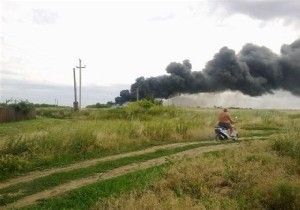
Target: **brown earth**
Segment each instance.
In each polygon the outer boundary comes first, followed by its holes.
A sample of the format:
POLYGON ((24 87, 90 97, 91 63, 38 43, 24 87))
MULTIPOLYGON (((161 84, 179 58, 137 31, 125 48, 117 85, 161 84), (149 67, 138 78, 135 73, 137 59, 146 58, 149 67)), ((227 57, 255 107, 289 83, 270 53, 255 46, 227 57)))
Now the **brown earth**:
MULTIPOLYGON (((146 169, 154 166, 163 164, 166 160, 166 156, 158 158, 135 164, 131 164, 114 169, 105 173, 101 173, 88 177, 71 181, 69 182, 41 192, 31 195, 25 197, 13 203, 6 206, 6 209, 14 208, 18 208, 37 203, 38 201, 62 194, 77 188, 103 180, 109 179, 123 175, 127 173, 142 169, 146 169)), ((58 172, 67 171, 78 168, 83 168, 102 162, 135 155, 148 153, 160 149, 179 147, 191 144, 196 144, 200 142, 191 142, 189 143, 179 143, 154 147, 139 151, 102 158, 91 160, 73 164, 69 166, 62 168, 57 168, 45 170, 43 171, 33 172, 23 177, 12 179, 4 183, 1 183, 0 188, 3 188, 15 184, 29 181, 42 176, 46 176, 50 174, 58 172)), ((213 151, 221 150, 236 147, 240 144, 219 144, 217 145, 207 146, 180 152, 170 156, 175 157, 191 157, 196 156, 202 153, 213 151)))

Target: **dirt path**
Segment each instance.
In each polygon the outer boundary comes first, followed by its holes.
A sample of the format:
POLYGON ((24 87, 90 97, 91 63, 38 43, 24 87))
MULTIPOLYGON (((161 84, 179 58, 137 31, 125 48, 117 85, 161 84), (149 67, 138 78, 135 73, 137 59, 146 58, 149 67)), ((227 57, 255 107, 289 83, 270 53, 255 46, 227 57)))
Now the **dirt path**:
MULTIPOLYGON (((150 160, 141 163, 135 164, 131 164, 117 168, 105 173, 102 173, 81 179, 71 181, 65 184, 57 186, 51 189, 40 192, 23 198, 13 203, 6 206, 5 208, 18 208, 23 207, 29 205, 35 204, 38 200, 45 199, 62 194, 74 189, 90 184, 94 183, 100 180, 104 180, 109 179, 123 175, 127 173, 135 171, 141 169, 146 169, 158 165, 162 164, 166 161, 166 157, 162 157, 150 160)), ((182 156, 190 157, 198 155, 202 153, 230 148, 236 147, 240 144, 220 144, 218 145, 201 147, 185 151, 172 155, 174 157, 184 157, 182 156)), ((193 144, 191 143, 183 143, 181 146, 189 144, 193 144)), ((175 144, 174 147, 178 146, 178 144, 175 144)), ((122 154, 123 158, 125 154, 122 154)), ((198 141, 194 143, 199 143, 198 141)))
POLYGON ((125 153, 106 157, 88 160, 76 163, 63 167, 47 169, 39 171, 34 171, 20 177, 8 180, 3 181, 5 182, 0 183, 0 189, 1 189, 24 182, 28 182, 38 178, 50 175, 54 173, 65 172, 80 168, 86 168, 97 164, 101 162, 110 161, 122 158, 127 157, 144 154, 154 152, 157 150, 164 149, 170 149, 178 147, 181 147, 194 144, 205 143, 213 143, 213 141, 200 141, 198 142, 193 142, 177 143, 165 145, 156 146, 142 150, 125 153))

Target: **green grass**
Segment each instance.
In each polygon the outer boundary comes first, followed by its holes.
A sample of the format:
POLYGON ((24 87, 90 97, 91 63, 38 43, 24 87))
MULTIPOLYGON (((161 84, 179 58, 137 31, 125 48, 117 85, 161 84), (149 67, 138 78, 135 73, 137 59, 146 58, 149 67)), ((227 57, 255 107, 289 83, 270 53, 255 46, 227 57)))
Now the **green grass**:
MULTIPOLYGON (((0 124, 0 180, 11 178, 30 171, 64 165, 84 160, 102 157, 141 149, 156 145, 161 145, 179 142, 213 139, 213 128, 216 124, 218 113, 222 110, 216 109, 184 109, 172 107, 162 107, 143 102, 134 104, 127 107, 120 107, 115 109, 85 110, 78 112, 72 112, 68 109, 52 110, 37 110, 41 115, 50 117, 39 117, 35 120, 0 124)), ((299 197, 293 195, 299 193, 299 188, 292 187, 293 179, 288 175, 273 182, 271 186, 268 180, 253 188, 250 185, 253 179, 244 180, 242 174, 244 164, 248 167, 248 171, 244 170, 244 176, 251 172, 260 174, 270 162, 270 154, 252 154, 245 157, 244 162, 233 162, 230 158, 242 159, 243 153, 238 157, 232 154, 228 157, 227 170, 227 177, 231 184, 237 180, 242 180, 245 186, 249 185, 248 191, 244 189, 232 201, 232 197, 201 199, 206 207, 228 209, 233 208, 250 209, 256 205, 262 207, 261 201, 265 203, 264 208, 269 209, 280 207, 289 201, 288 197, 294 196, 293 205, 299 197), (259 200, 257 195, 265 195, 266 201, 259 200), (254 165, 262 163, 263 167, 253 169, 254 165), (249 198, 255 204, 249 204, 249 198), (270 185, 260 186, 268 182, 270 185), (219 201, 221 206, 216 205, 219 201)), ((299 171, 299 130, 300 116, 299 111, 270 110, 232 109, 230 114, 239 118, 236 126, 239 131, 239 137, 268 137, 269 140, 259 142, 271 142, 268 152, 276 154, 284 159, 289 158, 297 163, 295 167, 288 168, 289 173, 299 171)), ((154 153, 117 160, 95 166, 63 173, 52 175, 5 189, 0 192, 6 194, 1 198, 3 204, 30 194, 79 178, 84 177, 135 162, 139 162, 158 157, 179 152, 179 150, 162 150, 154 153), (21 190, 24 195, 7 195, 11 193, 16 193, 21 190)), ((74 191, 62 198, 54 198, 42 203, 44 208, 61 209, 65 208, 84 209, 97 200, 98 191, 87 186, 85 191, 78 190, 78 197, 74 196, 75 201, 69 197, 74 191), (89 188, 93 198, 89 199, 88 195, 89 188)), ((222 152, 213 152, 206 154, 207 159, 212 159, 211 165, 229 154, 222 152)), ((193 183, 189 192, 198 192, 193 183)), ((225 184, 231 191, 236 189, 232 185, 225 184)), ((250 149, 252 140, 247 141, 246 141, 250 149)), ((289 166, 290 162, 284 162, 284 166, 289 166)), ((244 186, 238 184, 236 190, 244 186)), ((194 180, 186 180, 188 184, 194 180)), ((257 138, 263 141, 266 138, 257 138)), ((180 195, 182 189, 178 188, 180 195)), ((180 197, 183 201, 186 197, 180 197)), ((171 196, 171 199, 177 200, 171 196)))
POLYGON ((250 131, 245 132, 241 130, 239 133, 240 136, 245 137, 267 137, 277 133, 279 132, 272 130, 248 130, 250 131))
POLYGON ((66 120, 62 120, 47 118, 41 117, 37 117, 36 119, 14 122, 4 123, 0 123, 0 142, 4 141, 3 137, 13 136, 21 134, 35 132, 46 129, 53 126, 60 126, 66 123, 68 121, 66 120))
POLYGON ((30 182, 17 184, 1 190, 0 191, 1 194, 5 195, 0 201, 1 205, 5 205, 21 198, 47 189, 67 182, 71 180, 82 178, 93 175, 97 173, 101 173, 105 172, 109 170, 133 163, 139 163, 148 160, 164 156, 171 155, 183 151, 196 148, 205 146, 214 145, 214 143, 200 143, 181 147, 164 150, 158 150, 154 152, 141 155, 123 158, 114 161, 110 161, 98 164, 90 167, 77 169, 71 171, 52 174, 48 176, 39 178, 34 180, 30 182), (21 191, 23 194, 14 196, 9 196, 9 194, 16 194, 21 191))
POLYGON ((288 156, 294 159, 296 159, 297 162, 300 166, 300 132, 291 131, 284 134, 277 135, 272 143, 271 148, 279 154, 279 155, 284 156, 288 156))
MULTIPOLYGON (((0 124, 0 180, 4 180, 8 177, 17 176, 17 175, 42 168, 48 168, 72 163, 78 161, 122 152, 155 145, 198 140, 205 140, 213 137, 213 128, 216 123, 217 116, 220 110, 216 109, 182 109, 173 107, 147 106, 136 104, 130 106, 113 109, 87 110, 72 113, 71 118, 65 119, 59 119, 39 117, 35 120, 0 124), (8 145, 13 145, 8 149, 8 145), (10 142, 19 142, 13 144, 10 142)), ((295 127, 299 124, 298 113, 294 112, 271 110, 230 110, 232 116, 238 116, 239 121, 236 125, 239 130, 240 137, 263 136, 268 136, 276 133, 285 131, 287 126, 291 124, 295 127)), ((67 109, 64 111, 68 112, 71 110, 67 109)))
POLYGON ((300 185, 293 185, 295 184, 288 182, 290 181, 280 181, 274 185, 269 191, 269 194, 267 199, 266 200, 266 204, 267 208, 272 209, 292 210, 296 210, 299 209, 300 205, 300 185))
MULTIPOLYGON (((150 141, 152 142, 146 142, 143 144, 134 145, 126 147, 123 147, 117 150, 111 150, 97 151, 89 153, 70 154, 66 154, 62 155, 62 154, 55 156, 53 158, 46 160, 43 159, 39 161, 39 159, 33 161, 29 167, 20 170, 20 166, 21 164, 29 164, 16 156, 12 156, 12 160, 6 164, 10 164, 9 167, 16 167, 16 170, 12 169, 8 174, 3 169, 1 172, 0 181, 4 181, 8 179, 17 177, 21 175, 38 169, 39 170, 67 165, 81 161, 92 159, 105 157, 124 153, 129 152, 136 151, 148 148, 152 146, 166 145, 168 142, 150 141)), ((1 158, 0 160, 0 169, 1 167, 1 158)), ((3 167, 3 162, 2 165, 3 167)))
POLYGON ((288 114, 288 118, 293 119, 300 119, 300 113, 297 113, 293 114, 288 114))
POLYGON ((140 148, 155 145, 186 141, 197 140, 202 137, 189 134, 189 130, 193 130, 198 123, 191 123, 183 119, 183 111, 179 109, 162 107, 155 107, 145 110, 130 108, 125 108, 95 111, 87 111, 81 112, 73 119, 56 119, 41 117, 34 120, 12 123, 0 124, 0 166, 1 170, 0 175, 2 180, 9 176, 42 168, 52 167, 58 165, 71 163, 70 159, 76 161, 83 159, 88 159, 92 156, 101 156, 101 154, 113 154, 126 150, 130 151, 136 148, 140 148), (106 119, 105 115, 113 114, 117 115, 111 119, 106 119), (149 118, 145 121, 141 121, 143 114, 149 118))
POLYGON ((111 179, 95 183, 72 191, 64 196, 52 198, 40 202, 38 205, 26 207, 21 209, 28 209, 32 210, 43 209, 88 209, 98 201, 102 199, 105 199, 111 196, 117 196, 123 193, 129 192, 134 189, 142 189, 146 188, 150 186, 157 180, 162 176, 164 167, 163 165, 131 173, 111 179))

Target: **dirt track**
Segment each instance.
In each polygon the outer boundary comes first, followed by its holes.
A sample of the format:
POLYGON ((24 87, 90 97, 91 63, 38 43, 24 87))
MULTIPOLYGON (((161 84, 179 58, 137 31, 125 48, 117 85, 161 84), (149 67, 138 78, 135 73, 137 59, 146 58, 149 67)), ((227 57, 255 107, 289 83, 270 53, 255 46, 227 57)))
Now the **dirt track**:
POLYGON ((102 158, 93 159, 80 162, 76 163, 63 167, 47 169, 44 170, 31 172, 26 175, 16 178, 8 180, 2 183, 0 183, 0 189, 1 189, 24 182, 27 182, 35 179, 38 178, 50 175, 54 173, 65 172, 80 168, 86 168, 97 164, 101 162, 109 161, 131 156, 149 153, 154 152, 157 150, 162 149, 168 149, 185 146, 194 144, 203 143, 208 143, 208 141, 198 142, 178 143, 170 144, 166 145, 156 146, 142 150, 115 155, 102 158))
MULTIPOLYGON (((101 173, 88 177, 71 181, 69 182, 41 192, 31 195, 25 197, 13 203, 6 206, 7 209, 24 207, 25 206, 35 204, 38 200, 45 199, 62 194, 69 191, 86 185, 91 184, 100 180, 104 180, 120 176, 140 169, 144 169, 152 167, 156 165, 160 165, 164 163, 167 157, 161 157, 155 159, 149 160, 141 163, 135 164, 131 164, 114 169, 105 173, 101 173)), ((72 170, 78 168, 83 168, 102 162, 135 155, 148 153, 153 152, 159 149, 173 148, 185 146, 191 144, 197 144, 201 142, 191 142, 189 143, 181 143, 159 146, 154 147, 147 149, 139 151, 133 152, 97 159, 90 160, 78 163, 62 168, 57 168, 34 172, 20 178, 12 179, 0 184, 0 189, 15 184, 32 180, 40 177, 59 172, 72 170)), ((239 145, 237 144, 217 144, 219 145, 207 146, 198 148, 185 151, 172 155, 174 157, 190 157, 198 155, 202 153, 236 147, 239 145)))

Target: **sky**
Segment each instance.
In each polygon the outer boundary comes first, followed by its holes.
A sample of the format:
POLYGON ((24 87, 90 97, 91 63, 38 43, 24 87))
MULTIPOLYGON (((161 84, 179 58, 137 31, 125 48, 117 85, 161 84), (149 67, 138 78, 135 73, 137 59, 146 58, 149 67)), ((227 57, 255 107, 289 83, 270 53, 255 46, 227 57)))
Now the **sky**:
MULTIPOLYGON (((0 102, 4 102, 9 99, 26 100, 35 103, 46 103, 53 104, 56 100, 61 105, 67 105, 72 106, 74 100, 73 79, 73 68, 79 65, 79 58, 86 67, 82 72, 82 106, 98 103, 105 103, 115 99, 123 89, 129 89, 138 77, 143 76, 147 78, 166 74, 166 67, 172 62, 181 62, 187 58, 191 63, 193 71, 201 71, 220 49, 225 46, 239 52, 246 43, 251 43, 271 49, 274 53, 279 54, 282 44, 290 44, 300 38, 300 0, 254 0, 248 1, 234 0, 164 1, 94 1, 73 1, 69 0, 61 1, 1 1, 1 32, 0 102)), ((273 108, 276 101, 289 100, 290 102, 277 107, 300 109, 300 98, 280 90, 273 94, 259 97, 239 96, 253 108, 273 108)), ((194 101, 205 97, 200 94, 185 96, 184 100, 194 105, 200 103, 194 101)), ((227 93, 219 95, 226 101, 227 93)), ((79 72, 76 68, 77 84, 79 72)))

